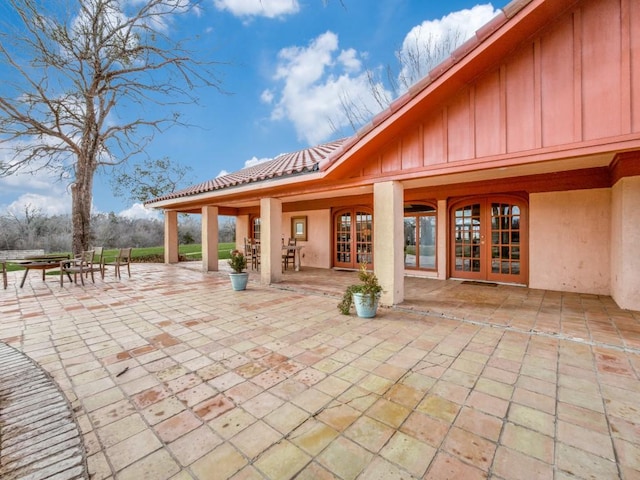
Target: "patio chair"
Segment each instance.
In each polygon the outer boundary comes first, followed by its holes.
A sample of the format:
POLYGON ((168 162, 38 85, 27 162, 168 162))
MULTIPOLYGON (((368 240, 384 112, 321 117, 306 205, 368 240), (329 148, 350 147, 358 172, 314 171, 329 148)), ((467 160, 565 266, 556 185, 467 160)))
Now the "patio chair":
POLYGON ((100 267, 94 267, 94 250, 87 250, 71 259, 60 261, 60 285, 63 286, 65 273, 70 279, 73 272, 73 283, 77 283, 77 276, 80 275, 80 279, 83 286, 84 286, 84 277, 90 274, 92 282, 95 283, 94 275, 94 271, 100 271, 100 267))
POLYGON ((253 257, 252 244, 250 240, 246 237, 244 237, 244 256, 246 259, 248 264, 253 268, 253 257))
MULTIPOLYGON (((287 270, 290 262, 292 266, 295 266, 295 249, 288 248, 285 250, 283 250, 282 260, 283 264, 283 271, 287 270)), ((297 242, 296 238, 289 238, 287 246, 288 247, 296 246, 297 242)))
POLYGON ((93 247, 94 255, 93 262, 95 266, 95 271, 99 271, 103 280, 104 278, 103 264, 104 256, 104 247, 93 247))
POLYGON ((258 270, 260 266, 260 259, 261 253, 260 244, 261 243, 257 242, 252 244, 252 262, 251 260, 252 269, 254 269, 258 270))
POLYGON ((119 280, 121 276, 120 268, 126 266, 128 275, 130 278, 130 268, 131 256, 132 248, 128 247, 129 248, 121 248, 113 261, 107 261, 103 260, 101 267, 103 276, 107 266, 114 266, 115 274, 119 280))

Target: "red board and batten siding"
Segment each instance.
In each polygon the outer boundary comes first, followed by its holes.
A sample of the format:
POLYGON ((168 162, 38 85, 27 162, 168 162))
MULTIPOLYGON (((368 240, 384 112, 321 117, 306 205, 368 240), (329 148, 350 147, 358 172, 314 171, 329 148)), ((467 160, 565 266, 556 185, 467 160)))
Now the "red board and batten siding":
POLYGON ((457 94, 435 107, 426 103, 421 114, 411 113, 411 120, 400 133, 392 131, 393 137, 383 141, 387 146, 377 150, 376 156, 361 157, 352 174, 366 177, 385 176, 407 170, 422 171, 460 163, 460 169, 476 169, 483 161, 506 160, 513 165, 531 162, 530 154, 557 152, 557 158, 608 151, 608 144, 623 143, 640 130, 640 28, 633 29, 630 25, 640 25, 640 2, 633 0, 587 0, 514 49, 501 63, 489 67, 470 84, 460 89, 457 94))

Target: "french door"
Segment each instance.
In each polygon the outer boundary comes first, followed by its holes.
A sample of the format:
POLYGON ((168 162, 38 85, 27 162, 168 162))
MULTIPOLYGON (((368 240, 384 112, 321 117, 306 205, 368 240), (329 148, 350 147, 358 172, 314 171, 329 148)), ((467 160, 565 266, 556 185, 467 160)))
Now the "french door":
POLYGON ((456 278, 523 284, 527 283, 528 272, 527 209, 524 200, 514 197, 489 197, 485 198, 477 198, 454 204, 451 213, 451 277, 456 278))
POLYGON ((426 205, 405 205, 404 224, 404 268, 409 269, 436 270, 436 253, 437 223, 436 210, 434 207, 426 205))
POLYGON ((334 266, 344 268, 358 268, 361 263, 367 263, 369 269, 373 267, 373 215, 371 210, 363 207, 359 207, 337 211, 334 217, 334 266))

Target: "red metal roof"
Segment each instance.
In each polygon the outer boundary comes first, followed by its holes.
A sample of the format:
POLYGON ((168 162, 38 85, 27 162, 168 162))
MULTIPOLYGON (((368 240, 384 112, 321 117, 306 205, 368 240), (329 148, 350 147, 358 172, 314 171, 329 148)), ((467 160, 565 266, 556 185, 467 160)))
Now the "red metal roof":
POLYGON ((260 163, 186 188, 148 201, 147 204, 209 192, 225 188, 282 177, 317 171, 320 161, 327 159, 345 143, 347 139, 341 139, 291 153, 281 154, 272 160, 260 163))

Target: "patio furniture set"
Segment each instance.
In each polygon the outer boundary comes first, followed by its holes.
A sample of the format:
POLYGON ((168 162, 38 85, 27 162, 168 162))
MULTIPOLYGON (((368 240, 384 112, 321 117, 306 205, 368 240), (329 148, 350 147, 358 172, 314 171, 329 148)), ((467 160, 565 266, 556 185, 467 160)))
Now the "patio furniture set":
MULTIPOLYGON (((302 245, 297 245, 297 240, 294 238, 289 238, 286 244, 283 237, 282 242, 282 270, 284 271, 288 269, 291 264, 295 271, 299 271, 301 267, 301 256, 300 252, 303 247, 302 245)), ((252 270, 258 270, 260 265, 260 257, 261 255, 260 240, 250 239, 244 237, 244 255, 247 259, 248 264, 251 265, 252 270)))
POLYGON ((30 270, 41 270, 43 282, 47 270, 59 269, 60 273, 60 285, 63 286, 65 274, 70 282, 77 283, 78 274, 82 285, 84 285, 84 279, 90 276, 93 283, 95 283, 94 272, 100 272, 102 280, 104 279, 106 268, 113 266, 116 277, 121 279, 121 268, 125 267, 130 278, 131 248, 120 248, 114 259, 109 259, 105 256, 103 247, 95 247, 72 257, 68 255, 44 255, 27 257, 23 259, 7 260, 1 262, 3 285, 6 290, 8 284, 7 275, 7 263, 18 265, 25 269, 20 285, 22 289, 30 270))

